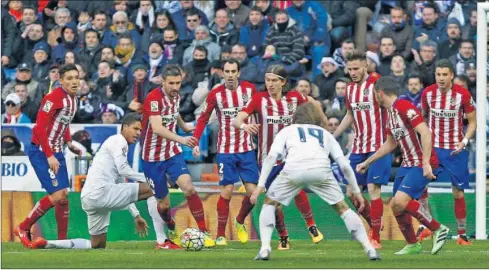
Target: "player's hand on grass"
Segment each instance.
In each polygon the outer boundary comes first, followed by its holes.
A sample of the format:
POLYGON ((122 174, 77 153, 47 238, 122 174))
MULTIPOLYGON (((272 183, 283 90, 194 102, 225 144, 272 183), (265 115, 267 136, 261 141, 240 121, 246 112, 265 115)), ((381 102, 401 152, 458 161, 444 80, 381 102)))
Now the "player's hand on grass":
POLYGON ((135 217, 135 233, 138 233, 141 238, 148 236, 148 226, 146 221, 139 215, 135 217))
POLYGON ((264 192, 264 188, 262 187, 257 187, 254 191, 250 197, 250 201, 254 206, 257 202, 257 200, 260 194, 264 192))
POLYGON ((71 141, 68 141, 67 144, 69 150, 77 155, 81 155, 82 151, 77 147, 73 145, 71 141))
POLYGON ((247 124, 244 128, 244 130, 248 133, 252 135, 257 135, 259 133, 259 129, 260 125, 258 124, 247 124))
POLYGON ((195 158, 199 158, 200 156, 200 150, 199 146, 195 146, 192 151, 192 153, 195 158))
POLYGON ((58 161, 54 155, 47 159, 48 161, 49 167, 53 172, 56 175, 58 172, 60 165, 59 161, 58 161))
POLYGON ((449 154, 451 155, 451 156, 459 154, 465 147, 466 146, 464 142, 460 142, 457 144, 457 148, 449 154))
POLYGON ((361 192, 357 193, 354 193, 353 196, 353 203, 359 213, 363 211, 365 207, 365 202, 363 197, 361 193, 361 192))
POLYGON ((195 137, 191 136, 187 136, 189 137, 181 137, 180 143, 184 145, 188 146, 192 148, 199 144, 198 140, 195 137))
POLYGON ((423 176, 428 179, 432 180, 436 179, 436 177, 433 173, 431 165, 428 163, 423 163, 423 176))
POLYGON ((366 162, 363 162, 361 163, 356 166, 356 171, 359 173, 364 174, 367 170, 369 166, 370 165, 366 162))

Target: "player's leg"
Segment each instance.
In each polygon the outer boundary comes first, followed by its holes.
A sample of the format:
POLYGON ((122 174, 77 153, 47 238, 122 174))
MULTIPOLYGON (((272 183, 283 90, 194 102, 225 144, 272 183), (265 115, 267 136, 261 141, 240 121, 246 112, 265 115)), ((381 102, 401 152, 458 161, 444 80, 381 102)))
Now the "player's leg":
POLYGON ((216 241, 216 245, 223 246, 227 246, 226 235, 225 236, 227 221, 229 217, 229 206, 232 195, 234 188, 234 183, 239 182, 239 175, 237 169, 237 160, 235 154, 226 154, 220 153, 216 155, 216 162, 218 167, 218 171, 220 178, 220 196, 217 202, 217 211, 218 221, 216 241))
POLYGON ((157 210, 157 202, 156 198, 153 196, 147 199, 147 203, 148 211, 152 219, 153 225, 155 231, 156 237, 156 243, 155 248, 158 249, 166 249, 165 246, 165 242, 168 238, 166 233, 165 231, 166 227, 165 223, 159 214, 157 210))
MULTIPOLYGON (((361 174, 356 171, 356 166, 361 163, 367 159, 367 155, 365 154, 351 154, 349 158, 350 162, 350 166, 351 166, 355 174, 357 181, 358 184, 361 190, 365 190, 363 189, 367 187, 367 178, 368 174, 361 174)), ((367 222, 371 229, 372 228, 371 219, 371 209, 369 201, 364 198, 365 200, 365 206, 362 212, 358 212, 367 222)), ((347 186, 347 197, 351 200, 349 201, 353 202, 352 198, 353 194, 348 184, 347 186)), ((358 206, 354 204, 353 204, 355 208, 358 208, 358 206)))
MULTIPOLYGON (((417 230, 416 235, 420 243, 425 239, 430 237, 432 236, 432 232, 427 228, 420 224, 417 230)), ((428 187, 426 187, 422 194, 420 199, 418 200, 425 210, 430 213, 430 211, 428 199, 428 187)))
POLYGON ((313 217, 312 210, 307 194, 303 189, 294 197, 295 204, 305 221, 310 235, 312 239, 313 243, 318 243, 324 239, 323 235, 317 228, 315 221, 313 217))
MULTIPOLYGON (((51 201, 53 202, 55 209, 55 216, 57 224, 58 232, 58 239, 67 239, 67 235, 69 214, 69 204, 68 195, 67 191, 65 192, 60 192, 60 194, 54 194, 50 195, 51 201)), ((68 175, 65 158, 63 153, 55 153, 55 155, 58 160, 60 164, 59 171, 57 175, 58 182, 62 183, 63 181, 69 185, 69 180, 68 175)))

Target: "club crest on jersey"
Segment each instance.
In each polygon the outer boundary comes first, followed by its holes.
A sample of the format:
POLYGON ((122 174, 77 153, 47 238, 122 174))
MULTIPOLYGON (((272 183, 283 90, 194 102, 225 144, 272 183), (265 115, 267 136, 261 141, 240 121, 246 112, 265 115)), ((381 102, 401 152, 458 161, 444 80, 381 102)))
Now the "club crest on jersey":
POLYGON ((457 100, 455 98, 451 98, 450 101, 450 105, 452 106, 456 106, 457 104, 457 100))
POLYGON ((150 104, 150 108, 151 112, 158 112, 158 101, 151 101, 150 104))
POLYGON ((407 112, 407 117, 411 120, 412 120, 418 117, 418 115, 414 109, 409 109, 407 112))
POLYGON ((398 140, 405 136, 406 134, 403 128, 394 128, 396 129, 392 129, 391 131, 393 135, 396 139, 397 140, 398 140))
POLYGON ((287 108, 291 114, 292 113, 293 113, 294 108, 294 104, 289 103, 288 105, 287 103, 287 108))
POLYGON ((242 96, 243 101, 245 104, 248 103, 249 99, 247 92, 246 94, 245 92, 242 96))
POLYGON ((123 156, 127 157, 128 150, 127 146, 122 149, 123 156))
POLYGON ((369 90, 366 86, 363 91, 363 95, 368 95, 369 91, 369 90))
POLYGON ((50 101, 46 101, 46 103, 44 105, 42 110, 45 112, 49 113, 53 105, 54 104, 50 101))

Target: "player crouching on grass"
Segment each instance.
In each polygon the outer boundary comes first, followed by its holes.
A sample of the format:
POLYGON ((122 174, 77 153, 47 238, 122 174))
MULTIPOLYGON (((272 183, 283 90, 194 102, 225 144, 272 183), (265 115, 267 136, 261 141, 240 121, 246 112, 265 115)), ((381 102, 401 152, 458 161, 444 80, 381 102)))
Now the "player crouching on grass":
POLYGON ((370 260, 378 260, 380 257, 370 242, 365 229, 360 218, 346 203, 341 189, 332 172, 330 164, 330 157, 337 162, 350 184, 353 192, 353 199, 361 212, 365 206, 365 202, 358 186, 354 172, 334 136, 320 126, 324 124, 321 110, 312 103, 307 103, 298 107, 293 117, 293 124, 281 130, 277 135, 263 164, 258 186, 250 198, 251 202, 255 204, 260 193, 265 190, 266 181, 278 159, 285 159, 285 166, 268 190, 259 218, 261 248, 254 260, 268 260, 271 252, 270 242, 275 223, 275 209, 279 204, 288 205, 298 192, 304 188, 308 188, 333 207, 343 219, 348 230, 356 240, 360 242, 370 260))
POLYGON ((39 249, 45 248, 50 249, 54 248, 77 249, 106 248, 107 232, 110 220, 110 213, 115 210, 128 209, 134 218, 136 231, 143 237, 148 234, 148 226, 146 222, 139 214, 134 202, 146 199, 154 195, 143 175, 133 170, 127 160, 128 144, 136 143, 139 138, 142 127, 140 114, 130 113, 123 118, 121 133, 110 137, 105 141, 95 156, 92 165, 89 169, 86 181, 81 193, 82 208, 88 215, 88 226, 91 239, 73 239, 48 241, 40 237, 31 242, 30 248, 39 249), (136 180, 139 183, 125 183, 125 178, 136 180))
POLYGON ((360 173, 364 173, 373 162, 392 152, 399 145, 403 159, 401 166, 397 173, 394 183, 392 209, 403 235, 408 243, 404 248, 395 254, 400 255, 421 253, 422 249, 421 245, 416 238, 411 217, 415 217, 418 221, 433 232, 433 245, 431 253, 436 254, 445 243, 449 229, 434 219, 422 206, 418 201, 428 183, 444 170, 440 165, 432 144, 431 132, 417 107, 408 100, 399 100, 397 94, 398 84, 390 77, 382 77, 377 82, 375 89, 376 98, 380 105, 388 110, 387 131, 387 140, 377 151, 365 161, 357 165, 356 170, 360 173))

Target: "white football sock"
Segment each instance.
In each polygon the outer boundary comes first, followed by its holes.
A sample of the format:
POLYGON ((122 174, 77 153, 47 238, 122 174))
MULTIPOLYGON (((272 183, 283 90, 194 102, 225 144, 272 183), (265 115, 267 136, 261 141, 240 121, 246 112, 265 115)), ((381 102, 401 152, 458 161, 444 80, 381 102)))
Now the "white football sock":
POLYGON ((267 249, 271 252, 271 239, 272 235, 275 225, 275 209, 276 207, 272 205, 264 204, 262 207, 259 218, 260 237, 261 243, 261 250, 267 249))
POLYGON ((156 240, 158 244, 164 244, 165 240, 168 239, 168 238, 165 231, 165 223, 158 212, 157 207, 157 202, 156 198, 153 196, 149 198, 148 197, 147 202, 148 210, 153 222, 153 226, 155 231, 156 236, 156 240))
POLYGON ((348 210, 344 212, 341 216, 348 230, 352 235, 355 239, 361 243, 363 247, 365 252, 369 251, 370 250, 374 250, 374 249, 369 240, 366 231, 360 218, 353 210, 349 209, 348 210))
POLYGON ((78 239, 57 240, 48 240, 45 248, 48 249, 91 249, 91 241, 86 239, 82 239, 78 238, 78 239))

